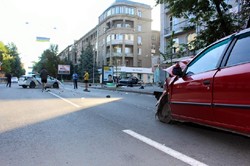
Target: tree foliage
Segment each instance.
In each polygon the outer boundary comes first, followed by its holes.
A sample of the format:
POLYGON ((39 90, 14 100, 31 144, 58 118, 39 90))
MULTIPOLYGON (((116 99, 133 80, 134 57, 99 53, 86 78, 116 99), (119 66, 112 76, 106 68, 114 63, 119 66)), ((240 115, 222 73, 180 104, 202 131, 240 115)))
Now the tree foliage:
POLYGON ((57 77, 58 63, 59 65, 61 61, 57 55, 58 51, 58 46, 56 45, 50 45, 50 48, 45 50, 39 58, 39 61, 34 64, 33 68, 33 72, 39 73, 43 67, 46 68, 50 76, 57 77))
POLYGON ((81 54, 79 62, 78 71, 81 77, 82 76, 84 75, 84 71, 87 71, 90 75, 90 79, 93 79, 94 76, 94 80, 98 80, 95 78, 98 78, 99 75, 97 69, 94 58, 95 58, 95 54, 92 44, 91 46, 90 42, 86 48, 82 50, 82 54, 81 54))
POLYGON ((189 19, 192 26, 199 27, 200 31, 197 35, 195 42, 193 43, 196 49, 199 49, 207 46, 213 42, 217 40, 233 33, 243 28, 246 23, 246 20, 249 15, 249 0, 243 0, 242 3, 243 3, 241 12, 237 14, 229 11, 233 7, 225 2, 225 0, 166 0, 156 0, 156 4, 166 4, 168 8, 174 17, 180 18, 184 18, 189 19))
POLYGON ((15 44, 13 43, 11 43, 7 45, 4 45, 1 41, 0 44, 0 62, 2 62, 2 72, 7 73, 11 73, 13 77, 14 76, 19 77, 24 74, 25 74, 25 70, 22 65, 21 60, 21 59, 19 56, 18 50, 15 44))
POLYGON ((171 64, 172 64, 172 60, 174 55, 175 50, 174 52, 174 45, 175 43, 173 39, 174 35, 174 31, 173 31, 170 38, 168 39, 165 53, 160 52, 160 53, 163 57, 165 62, 168 58, 169 59, 171 60, 171 64))

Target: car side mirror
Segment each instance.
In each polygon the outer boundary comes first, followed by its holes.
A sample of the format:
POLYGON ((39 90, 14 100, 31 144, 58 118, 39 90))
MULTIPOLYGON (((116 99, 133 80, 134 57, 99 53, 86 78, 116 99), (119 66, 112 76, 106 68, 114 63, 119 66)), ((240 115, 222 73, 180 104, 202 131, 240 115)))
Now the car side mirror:
POLYGON ((175 66, 172 71, 173 74, 177 76, 182 77, 183 75, 183 74, 182 70, 180 66, 175 66))

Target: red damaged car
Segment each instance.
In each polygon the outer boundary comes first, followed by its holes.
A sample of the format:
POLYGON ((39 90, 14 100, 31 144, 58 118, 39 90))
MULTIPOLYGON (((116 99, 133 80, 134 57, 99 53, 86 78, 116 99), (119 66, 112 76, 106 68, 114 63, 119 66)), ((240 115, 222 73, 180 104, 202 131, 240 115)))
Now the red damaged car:
POLYGON ((158 101, 156 114, 159 120, 166 123, 169 123, 175 120, 191 122, 222 129, 250 136, 250 28, 244 30, 220 40, 210 45, 197 55, 189 62, 184 70, 177 66, 173 71, 174 76, 168 81, 167 89, 163 93, 158 101))

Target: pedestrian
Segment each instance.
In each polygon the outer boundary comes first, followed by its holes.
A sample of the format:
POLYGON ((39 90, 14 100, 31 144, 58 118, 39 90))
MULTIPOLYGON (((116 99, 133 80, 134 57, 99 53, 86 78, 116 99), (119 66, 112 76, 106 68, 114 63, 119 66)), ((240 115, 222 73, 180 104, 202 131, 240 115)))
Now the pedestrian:
POLYGON ((41 71, 40 70, 40 74, 42 85, 42 91, 46 90, 46 86, 48 74, 48 71, 43 67, 41 71))
POLYGON ((9 87, 7 86, 11 87, 11 77, 12 77, 10 73, 8 73, 6 74, 7 80, 6 88, 7 87, 9 87))
POLYGON ((78 75, 75 71, 72 76, 74 85, 74 89, 78 89, 77 83, 78 81, 78 75))
POLYGON ((89 92, 88 87, 89 78, 89 74, 86 70, 85 73, 83 77, 84 79, 85 87, 84 91, 85 91, 89 92))

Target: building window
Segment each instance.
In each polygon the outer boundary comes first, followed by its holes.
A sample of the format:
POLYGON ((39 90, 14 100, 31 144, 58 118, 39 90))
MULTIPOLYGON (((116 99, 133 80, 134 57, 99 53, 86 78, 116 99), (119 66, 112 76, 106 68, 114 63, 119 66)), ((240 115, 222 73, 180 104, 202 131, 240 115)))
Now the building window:
POLYGON ((134 41, 134 35, 132 34, 125 34, 125 40, 134 41))
POLYGON ((142 55, 142 49, 140 48, 138 48, 138 55, 142 55))
POLYGON ((137 41, 138 45, 141 45, 142 43, 142 37, 140 36, 139 35, 137 41))
POLYGON ((142 26, 140 25, 138 25, 137 29, 140 33, 142 30, 142 26))
POLYGON ((131 28, 131 25, 127 23, 125 25, 126 28, 131 28))
POLYGON ((140 60, 138 60, 138 67, 142 67, 142 61, 140 60))
POLYGON ((124 13, 123 8, 123 6, 118 7, 120 8, 120 13, 124 13))
POLYGON ((122 24, 116 24, 117 29, 118 28, 121 28, 122 26, 122 24))
POLYGON ((125 14, 129 14, 129 8, 128 7, 124 7, 125 13, 125 14))
POLYGON ((142 11, 141 10, 137 10, 137 13, 139 17, 142 17, 142 11))
POLYGON ((106 39, 107 42, 110 42, 111 39, 109 34, 106 39))
POLYGON ((121 54, 122 53, 122 49, 121 46, 115 46, 114 48, 114 52, 117 53, 121 54))
POLYGON ((123 40, 123 35, 121 34, 112 34, 111 39, 114 40, 123 40))
POLYGON ((111 10, 108 10, 107 13, 107 17, 111 15, 111 10))
POLYGON ((133 52, 133 47, 131 46, 125 46, 125 54, 132 54, 133 52))
POLYGON ((115 8, 112 8, 111 10, 111 14, 114 15, 115 13, 115 8))
POLYGON ((117 14, 121 14, 120 13, 119 7, 116 7, 115 9, 115 13, 117 14))
POLYGON ((122 64, 120 59, 117 59, 117 66, 121 66, 122 64))
POLYGON ((170 31, 174 30, 173 29, 173 19, 171 15, 170 18, 170 22, 169 20, 170 27, 170 31))
POLYGON ((99 17, 99 22, 103 21, 105 19, 109 16, 111 16, 117 14, 122 14, 135 15, 135 8, 131 7, 123 6, 118 6, 110 8, 99 17))
POLYGON ((123 35, 121 34, 117 34, 117 40, 123 40, 123 35))
POLYGON ((180 50, 179 39, 180 38, 177 38, 173 39, 174 42, 173 46, 174 50, 173 48, 172 53, 175 53, 179 51, 180 50))

